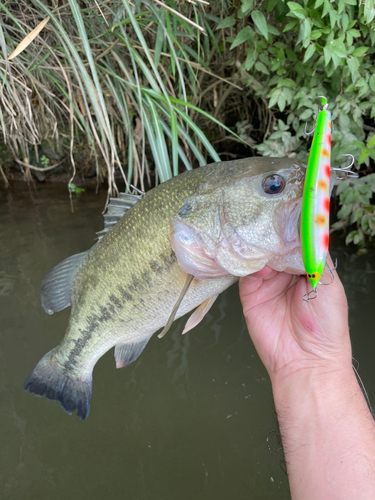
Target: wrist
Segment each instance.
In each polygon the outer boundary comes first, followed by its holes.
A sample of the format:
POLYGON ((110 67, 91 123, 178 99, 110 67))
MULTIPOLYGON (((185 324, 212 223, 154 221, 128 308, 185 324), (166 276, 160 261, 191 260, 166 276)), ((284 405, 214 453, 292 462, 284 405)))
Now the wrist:
POLYGON ((289 369, 277 372, 271 376, 272 388, 276 404, 280 401, 283 406, 287 404, 294 405, 295 403, 300 406, 305 401, 309 403, 322 400, 335 398, 336 395, 341 395, 345 392, 352 392, 360 389, 353 370, 351 362, 345 360, 345 362, 325 361, 320 360, 314 364, 304 365, 292 370, 289 369))
POLYGON ((367 471, 375 465, 375 425, 351 365, 342 363, 334 366, 321 366, 302 369, 291 376, 274 378, 272 385, 292 494, 292 498, 374 498, 368 491, 374 492, 374 477, 367 471), (354 492, 360 492, 359 496, 354 496, 354 492))

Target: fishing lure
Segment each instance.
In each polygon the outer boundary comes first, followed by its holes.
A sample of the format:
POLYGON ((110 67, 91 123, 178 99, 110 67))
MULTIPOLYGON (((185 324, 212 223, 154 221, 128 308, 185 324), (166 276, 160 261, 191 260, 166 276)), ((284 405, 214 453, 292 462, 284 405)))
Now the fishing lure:
POLYGON ((313 290, 302 297, 306 302, 317 296, 317 285, 325 267, 329 244, 329 222, 330 200, 330 180, 331 168, 330 164, 331 152, 331 114, 329 110, 326 97, 321 97, 321 109, 319 113, 315 129, 307 167, 302 205, 301 224, 301 242, 302 254, 305 270, 313 290))

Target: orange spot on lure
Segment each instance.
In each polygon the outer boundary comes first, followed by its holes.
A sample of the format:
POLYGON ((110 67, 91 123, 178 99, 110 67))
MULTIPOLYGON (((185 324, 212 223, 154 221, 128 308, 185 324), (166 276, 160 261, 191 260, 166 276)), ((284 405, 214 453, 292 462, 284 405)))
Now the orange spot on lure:
POLYGON ((322 109, 319 113, 316 125, 309 157, 305 181, 302 206, 301 225, 301 242, 302 254, 305 270, 314 291, 315 290, 325 266, 328 251, 329 239, 329 210, 330 188, 329 182, 330 176, 331 134, 331 114, 328 110, 327 100, 322 97, 321 102, 322 109))

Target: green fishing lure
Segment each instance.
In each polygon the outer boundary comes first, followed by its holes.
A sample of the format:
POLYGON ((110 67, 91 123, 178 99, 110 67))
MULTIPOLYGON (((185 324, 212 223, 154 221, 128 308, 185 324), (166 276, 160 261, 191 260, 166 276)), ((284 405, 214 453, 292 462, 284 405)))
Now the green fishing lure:
MULTIPOLYGON (((315 292, 325 266, 329 245, 329 214, 330 210, 331 140, 331 114, 328 110, 327 98, 321 97, 321 109, 319 113, 315 129, 307 167, 302 205, 301 224, 301 244, 303 261, 307 276, 315 292)), ((308 299, 313 298, 308 293, 308 299)))

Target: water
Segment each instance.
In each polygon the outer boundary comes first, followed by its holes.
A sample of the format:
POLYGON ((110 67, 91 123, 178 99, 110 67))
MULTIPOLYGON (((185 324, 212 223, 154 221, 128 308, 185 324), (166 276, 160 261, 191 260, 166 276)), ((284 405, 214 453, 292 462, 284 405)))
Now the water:
MULTIPOLYGON (((23 383, 39 359, 61 340, 67 324, 69 309, 48 317, 40 306, 39 289, 44 275, 56 264, 69 255, 83 251, 93 245, 94 233, 102 227, 102 211, 106 194, 85 193, 75 201, 72 215, 64 186, 38 186, 38 190, 16 186, 11 193, 0 192, 0 499, 32 500, 88 499, 173 500, 222 500, 227 499, 286 500, 290 498, 286 477, 282 468, 270 382, 250 340, 243 320, 236 284, 221 295, 203 322, 185 336, 180 335, 186 318, 179 319, 164 339, 153 338, 140 358, 127 368, 116 371, 112 351, 102 358, 94 370, 93 396, 90 416, 85 422, 64 413, 58 403, 35 397, 23 391, 23 383)), ((359 371, 372 401, 375 401, 375 372, 374 365, 375 341, 372 314, 375 292, 375 255, 356 257, 336 238, 334 255, 339 261, 339 269, 349 297, 351 332, 355 357, 360 363, 359 371)))

